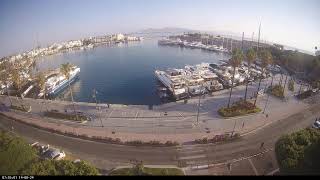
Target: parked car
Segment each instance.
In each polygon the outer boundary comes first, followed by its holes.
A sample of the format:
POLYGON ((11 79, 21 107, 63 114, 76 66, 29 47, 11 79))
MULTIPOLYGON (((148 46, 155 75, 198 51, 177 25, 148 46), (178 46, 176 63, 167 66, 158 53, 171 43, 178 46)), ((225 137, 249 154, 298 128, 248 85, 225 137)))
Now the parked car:
POLYGON ((264 95, 264 91, 266 90, 262 89, 260 90, 259 90, 258 94, 259 96, 263 96, 264 95))
POLYGON ((43 156, 46 159, 60 160, 64 158, 65 156, 65 155, 64 151, 60 151, 59 149, 51 148, 45 152, 43 156))
POLYGON ((312 128, 319 129, 320 129, 320 121, 318 120, 314 122, 312 126, 312 128))

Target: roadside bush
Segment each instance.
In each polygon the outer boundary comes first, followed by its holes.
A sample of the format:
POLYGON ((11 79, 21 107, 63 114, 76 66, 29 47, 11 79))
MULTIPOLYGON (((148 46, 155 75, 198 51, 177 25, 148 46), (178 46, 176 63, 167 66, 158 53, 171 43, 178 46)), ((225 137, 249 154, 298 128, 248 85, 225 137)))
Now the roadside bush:
POLYGON ((221 142, 225 142, 235 140, 240 138, 240 134, 239 133, 235 133, 231 138, 231 134, 227 133, 225 134, 219 135, 215 135, 213 138, 209 139, 207 137, 200 139, 198 139, 194 140, 194 143, 199 144, 217 143, 221 142))

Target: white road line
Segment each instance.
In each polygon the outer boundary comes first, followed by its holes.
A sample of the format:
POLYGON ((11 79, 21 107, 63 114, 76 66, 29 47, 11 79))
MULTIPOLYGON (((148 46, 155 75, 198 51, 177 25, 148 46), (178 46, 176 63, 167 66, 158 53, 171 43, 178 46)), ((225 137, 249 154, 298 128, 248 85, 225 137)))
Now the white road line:
POLYGON ((179 151, 178 149, 179 153, 184 154, 200 153, 204 153, 206 151, 202 150, 193 150, 189 151, 191 150, 180 149, 179 151))
POLYGON ((137 118, 139 114, 139 111, 137 111, 134 119, 138 119, 137 118))
POLYGON ((205 155, 196 155, 194 156, 188 156, 180 157, 177 159, 182 160, 193 159, 204 158, 207 156, 205 155))
POLYGON ((278 168, 266 174, 268 175, 272 175, 277 172, 279 172, 280 169, 278 168))
POLYGON ((255 173, 255 175, 258 175, 258 172, 256 168, 252 162, 251 159, 248 159, 249 162, 255 173))
POLYGON ((113 108, 110 113, 109 112, 108 116, 106 120, 108 120, 113 112, 114 110, 113 108))

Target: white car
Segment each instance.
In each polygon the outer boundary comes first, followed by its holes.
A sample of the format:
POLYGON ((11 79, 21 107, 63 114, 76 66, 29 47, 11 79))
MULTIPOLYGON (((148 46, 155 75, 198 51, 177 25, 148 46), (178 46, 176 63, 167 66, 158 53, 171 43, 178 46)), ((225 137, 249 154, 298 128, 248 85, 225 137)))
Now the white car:
POLYGON ((258 94, 259 96, 263 96, 264 94, 264 89, 260 89, 262 90, 259 90, 258 94))
POLYGON ((318 119, 315 123, 314 121, 314 125, 313 123, 312 128, 319 129, 320 129, 320 121, 318 119))

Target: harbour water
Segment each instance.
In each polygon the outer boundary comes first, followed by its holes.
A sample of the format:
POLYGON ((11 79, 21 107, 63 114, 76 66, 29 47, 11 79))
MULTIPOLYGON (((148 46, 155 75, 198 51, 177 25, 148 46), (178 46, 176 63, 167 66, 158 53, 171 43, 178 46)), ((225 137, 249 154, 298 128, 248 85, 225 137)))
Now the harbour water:
MULTIPOLYGON (((97 92, 97 98, 98 102, 103 103, 119 104, 156 105, 162 103, 157 93, 157 80, 153 74, 156 69, 164 70, 168 68, 182 68, 187 64, 192 65, 204 62, 212 63, 221 60, 229 59, 227 55, 220 53, 211 52, 199 49, 192 49, 168 46, 159 46, 156 39, 146 40, 140 42, 135 42, 127 44, 119 44, 115 46, 100 46, 93 49, 70 52, 41 58, 37 62, 39 70, 42 70, 58 68, 63 63, 69 62, 76 65, 81 68, 80 77, 72 86, 72 89, 75 101, 86 102, 95 102, 92 96, 94 88, 97 92)), ((70 100, 70 94, 67 88, 56 98, 66 100, 70 100)))

